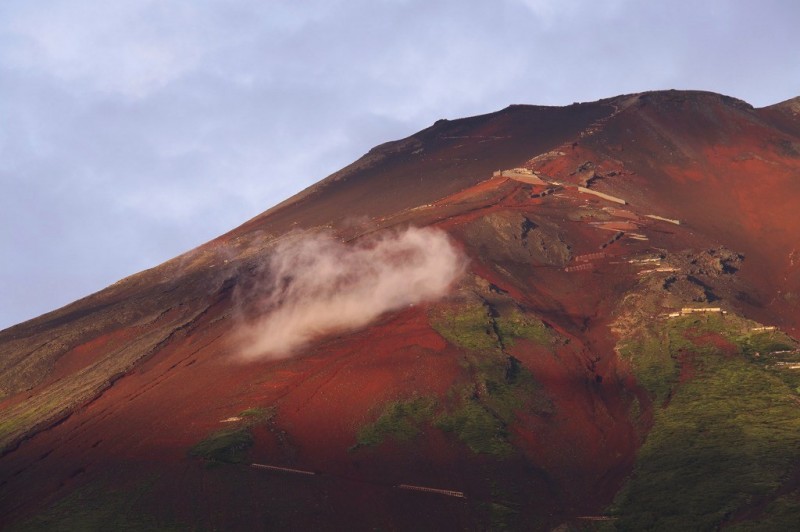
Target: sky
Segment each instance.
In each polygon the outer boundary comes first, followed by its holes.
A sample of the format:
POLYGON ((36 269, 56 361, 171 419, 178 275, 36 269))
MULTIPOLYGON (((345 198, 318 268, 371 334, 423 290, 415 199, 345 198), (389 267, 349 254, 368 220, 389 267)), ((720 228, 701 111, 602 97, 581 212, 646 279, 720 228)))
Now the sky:
POLYGON ((0 329, 53 310, 132 274, 158 264, 218 236, 360 157, 376 144, 408 136, 442 118, 457 118, 495 111, 514 103, 560 105, 655 89, 700 89, 729 94, 761 107, 800 95, 800 3, 795 0, 638 0, 134 0, 3 0, 0 4, 0 310, 0 329))

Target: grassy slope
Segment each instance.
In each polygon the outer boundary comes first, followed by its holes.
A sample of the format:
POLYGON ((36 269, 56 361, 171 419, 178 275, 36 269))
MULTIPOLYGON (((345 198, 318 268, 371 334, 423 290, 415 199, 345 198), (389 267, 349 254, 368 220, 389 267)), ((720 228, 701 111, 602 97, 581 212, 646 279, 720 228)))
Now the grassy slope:
MULTIPOLYGON (((639 454, 635 471, 628 485, 618 496, 613 511, 620 518, 613 527, 622 530, 713 530, 755 502, 772 498, 800 459, 800 404, 793 375, 775 365, 775 359, 787 356, 771 353, 795 346, 791 339, 777 332, 753 332, 754 323, 732 316, 690 316, 648 325, 640 336, 623 344, 620 351, 630 359, 640 382, 647 388, 654 400, 654 424, 639 454)), ((795 523, 798 513, 786 510, 798 507, 797 501, 778 498, 759 519, 779 527, 795 523)))
POLYGON ((273 409, 251 408, 242 412, 238 415, 239 420, 235 422, 229 427, 215 432, 193 446, 189 451, 189 455, 207 460, 209 464, 226 463, 242 463, 246 461, 248 449, 254 444, 251 428, 258 424, 267 422, 274 414, 273 409))
POLYGON ((512 454, 512 446, 508 440, 507 426, 514 421, 516 411, 527 409, 537 411, 550 409, 550 403, 543 396, 531 373, 515 359, 505 354, 503 348, 524 337, 545 345, 552 343, 552 333, 540 320, 517 309, 495 317, 478 301, 464 304, 438 307, 431 312, 431 324, 445 339, 465 351, 463 366, 470 382, 453 387, 443 403, 428 397, 419 397, 388 403, 376 420, 358 429, 356 447, 379 445, 388 437, 400 442, 412 441, 427 423, 453 434, 474 452, 502 458, 512 454))

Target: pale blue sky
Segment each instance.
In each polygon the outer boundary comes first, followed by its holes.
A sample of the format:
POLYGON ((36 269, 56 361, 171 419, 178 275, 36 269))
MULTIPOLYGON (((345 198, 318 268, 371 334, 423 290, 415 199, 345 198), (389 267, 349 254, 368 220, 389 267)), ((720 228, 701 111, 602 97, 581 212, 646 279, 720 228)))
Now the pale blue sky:
POLYGON ((357 158, 374 145, 411 134, 439 119, 481 114, 515 103, 560 105, 638 91, 669 88, 713 90, 763 106, 800 95, 800 1, 673 1, 593 0, 351 0, 347 1, 165 0, 3 0, 0 11, 0 329, 51 310, 212 239, 357 158))

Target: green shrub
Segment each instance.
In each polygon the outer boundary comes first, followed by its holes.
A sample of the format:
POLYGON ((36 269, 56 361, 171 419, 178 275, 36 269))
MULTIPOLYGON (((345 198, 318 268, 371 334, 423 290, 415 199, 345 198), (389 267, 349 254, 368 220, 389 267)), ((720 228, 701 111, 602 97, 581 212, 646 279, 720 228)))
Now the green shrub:
POLYGON ((474 302, 455 306, 445 306, 433 309, 429 316, 432 327, 450 343, 471 351, 490 351, 498 349, 499 343, 498 338, 493 329, 492 320, 489 316, 485 307, 481 303, 474 302))
MULTIPOLYGON (((501 315, 478 300, 435 307, 429 312, 430 323, 448 342, 467 351, 462 363, 472 383, 458 385, 451 390, 449 403, 440 410, 435 426, 452 433, 474 452, 504 457, 511 453, 512 448, 507 438, 506 426, 515 421, 515 412, 524 409, 538 413, 552 413, 552 404, 544 395, 530 372, 517 360, 504 352, 503 347, 512 345, 515 339, 526 338, 543 345, 552 344, 553 333, 541 320, 514 307, 501 315)), ((361 428, 357 434, 357 447, 381 444, 388 436, 403 443, 414 439, 419 433, 423 424, 435 416, 436 404, 432 399, 419 398, 411 401, 389 403, 376 421, 361 428)))
POLYGON ((734 339, 735 343, 739 344, 746 355, 753 356, 757 353, 761 355, 767 355, 781 351, 789 351, 798 347, 785 334, 772 331, 766 331, 762 332, 756 332, 735 337, 734 339))
POLYGON ((249 429, 243 427, 222 430, 215 432, 200 442, 193 446, 189 452, 190 456, 200 457, 212 462, 233 463, 241 463, 245 461, 247 451, 253 444, 253 437, 249 429))
POLYGON ((193 446, 188 455, 202 458, 212 463, 241 463, 245 462, 249 448, 253 445, 254 441, 251 428, 259 424, 264 423, 274 416, 274 409, 256 407, 243 410, 239 415, 240 420, 227 428, 215 432, 193 446))
POLYGON ((551 345, 553 341, 553 332, 539 319, 532 315, 524 313, 516 309, 506 315, 502 315, 496 318, 497 328, 504 344, 508 346, 513 345, 515 339, 529 339, 541 345, 546 346, 551 345))
POLYGON ((507 440, 507 434, 502 422, 497 419, 478 401, 473 400, 466 402, 457 410, 453 413, 441 416, 437 421, 437 426, 445 431, 453 433, 474 452, 487 454, 501 458, 509 455, 513 449, 507 440))
POLYGON ((420 433, 422 425, 427 421, 432 419, 436 403, 434 399, 427 397, 420 397, 404 402, 398 401, 389 403, 376 421, 361 428, 357 435, 357 446, 375 446, 381 444, 388 436, 400 442, 407 442, 413 439, 420 433))
POLYGON ((433 309, 429 316, 432 327, 452 344, 471 351, 489 351, 498 350, 501 345, 512 346, 515 339, 530 339, 541 345, 550 345, 553 340, 553 332, 540 319, 517 308, 492 316, 486 306, 477 301, 456 305, 444 306, 433 309))
POLYGON ((679 377, 680 369, 676 361, 671 355, 664 339, 657 337, 646 337, 627 342, 618 347, 621 356, 629 360, 634 369, 638 383, 649 392, 657 404, 663 402, 668 396, 679 377))

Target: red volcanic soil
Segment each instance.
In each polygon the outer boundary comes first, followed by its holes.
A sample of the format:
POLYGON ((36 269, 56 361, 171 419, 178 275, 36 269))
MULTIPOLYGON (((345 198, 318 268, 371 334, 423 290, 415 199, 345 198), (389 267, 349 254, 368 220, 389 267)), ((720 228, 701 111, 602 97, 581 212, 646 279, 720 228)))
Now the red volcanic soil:
MULTIPOLYGON (((712 346, 728 357, 733 356, 738 353, 738 347, 717 333, 706 333, 704 334, 691 336, 691 341, 698 346, 712 346)), ((691 330, 687 332, 691 335, 691 330)))
MULTIPOLYGON (((222 481, 213 474, 206 480, 202 465, 185 455, 192 445, 223 426, 221 421, 255 405, 277 407, 276 425, 291 436, 282 439, 267 431, 258 431, 252 459, 257 462, 298 467, 324 473, 322 481, 295 482, 292 476, 284 498, 315 502, 315 498, 360 497, 376 505, 396 483, 450 486, 458 454, 434 448, 435 456, 428 458, 347 452, 354 443, 356 430, 375 414, 376 405, 415 394, 444 393, 458 372, 457 357, 448 356, 445 341, 428 327, 424 309, 410 309, 366 331, 354 334, 345 340, 332 339, 322 344, 317 352, 301 359, 242 364, 232 359, 235 351, 220 338, 231 325, 223 321, 203 324, 188 340, 166 347, 157 358, 146 362, 87 407, 59 425, 26 443, 20 452, 9 454, 3 462, 17 482, 23 482, 29 489, 18 497, 8 493, 3 507, 20 514, 81 485, 82 480, 111 468, 124 479, 145 474, 156 475, 155 490, 165 483, 159 502, 166 509, 175 506, 179 522, 192 523, 201 506, 186 506, 186 500, 203 499, 204 483, 222 481), (179 483, 180 489, 168 493, 166 487, 177 480, 170 474, 159 474, 163 467, 196 484, 179 483)), ((236 483, 243 474, 254 488, 277 482, 273 473, 254 473, 237 467, 236 483)), ((226 491, 225 486, 213 504, 220 507, 237 507, 237 501, 225 497, 258 499, 253 492, 226 491)), ((337 512, 330 524, 342 527, 355 516, 337 512)), ((343 501, 339 509, 357 508, 353 501, 343 501)), ((450 501, 445 501, 445 519, 452 511, 450 501)), ((305 525, 312 526, 318 519, 311 513, 305 525)), ((375 510, 376 526, 380 524, 381 511, 375 510)), ((415 497, 400 493, 396 497, 401 500, 415 497)))
POLYGON ((795 332, 800 324, 800 314, 796 310, 797 301, 792 294, 800 293, 800 277, 791 258, 796 248, 800 225, 796 199, 800 193, 800 156, 796 141, 767 120, 772 113, 765 110, 754 110, 742 102, 712 94, 656 93, 641 96, 637 104, 628 108, 607 125, 604 135, 588 139, 587 143, 602 156, 625 158, 625 168, 634 173, 622 177, 616 188, 656 214, 680 220, 698 237, 709 243, 729 246, 745 256, 740 274, 753 289, 749 299, 742 301, 758 320, 772 314, 780 319, 777 324, 795 332), (766 307, 770 313, 759 311, 766 307))
MULTIPOLYGON (((147 471, 145 464, 184 464, 179 476, 192 478, 201 485, 232 474, 204 473, 199 463, 185 456, 193 444, 223 426, 222 421, 256 405, 277 409, 269 430, 257 430, 251 461, 318 472, 313 479, 294 479, 281 490, 287 509, 300 500, 330 505, 321 511, 329 525, 342 528, 356 518, 357 508, 371 508, 369 515, 360 514, 360 521, 382 526, 414 527, 420 514, 430 523, 470 525, 493 495, 485 480, 488 473, 525 489, 530 502, 522 514, 555 523, 571 515, 596 513, 609 503, 630 469, 638 439, 626 417, 630 402, 618 373, 605 318, 596 319, 604 294, 575 288, 575 281, 554 270, 546 289, 520 290, 482 266, 475 256, 473 269, 551 320, 551 325, 572 341, 553 353, 522 341, 511 352, 534 373, 553 403, 556 414, 547 420, 521 415, 520 423, 511 427, 512 440, 522 455, 506 462, 474 456, 466 447, 432 427, 424 440, 409 447, 390 443, 378 449, 351 451, 358 428, 376 418, 386 402, 426 395, 443 397, 462 376, 461 354, 430 328, 424 308, 413 308, 388 316, 369 328, 326 340, 301 357, 247 364, 237 362, 229 334, 234 320, 221 318, 217 310, 207 313, 188 336, 169 344, 81 411, 5 458, 22 483, 37 487, 18 499, 12 496, 5 502, 20 516, 41 506, 38 501, 56 498, 66 485, 76 489, 89 471, 120 470, 124 478, 147 471), (469 494, 468 502, 394 491, 399 483, 455 489, 469 494), (70 441, 68 453, 61 452, 62 441, 70 441), (583 329, 582 338, 570 333, 583 329)), ((494 189, 482 184, 465 197, 502 196, 493 204, 476 210, 469 205, 439 224, 459 235, 458 227, 493 213, 530 209, 527 203, 514 202, 522 185, 494 189)), ((186 505, 186 499, 206 501, 198 487, 183 485, 179 491, 159 495, 157 508, 184 508, 173 517, 190 524, 199 508, 186 505)), ((213 487, 216 506, 237 507, 227 483, 244 481, 236 475, 213 487)), ((275 472, 242 472, 254 488, 262 489, 260 482, 275 482, 275 472)), ((313 526, 320 520, 319 514, 302 515, 290 511, 294 525, 313 526)), ((249 519, 256 521, 265 516, 251 509, 249 519)), ((162 481, 174 482, 170 473, 162 481)), ((153 489, 160 493, 160 480, 153 489)))
MULTIPOLYGON (((65 508, 81 497, 102 501, 127 500, 129 513, 148 517, 150 524, 234 530, 287 528, 480 529, 499 527, 496 512, 514 513, 518 529, 551 529, 580 516, 602 515, 632 471, 636 453, 652 420, 650 398, 615 351, 619 338, 612 327, 652 276, 638 261, 665 261, 664 283, 651 283, 678 307, 687 302, 668 292, 670 274, 738 314, 796 333, 800 323, 800 215, 800 123, 791 104, 757 110, 740 101, 709 93, 663 91, 559 108, 513 106, 493 114, 438 123, 403 140, 379 146, 348 167, 209 244, 48 315, 0 332, 0 437, 0 525, 8 525, 65 508), (321 338, 289 358, 244 362, 237 358, 236 330, 245 311, 240 295, 260 273, 275 239, 292 229, 315 231, 326 227, 347 242, 379 230, 428 225, 446 231, 469 259, 468 271, 453 297, 505 298, 506 303, 544 321, 558 340, 547 348, 524 338, 504 347, 534 378, 550 408, 521 412, 505 427, 513 452, 505 459, 477 453, 427 420, 413 441, 354 447, 359 429, 378 418, 390 402, 432 396, 442 405, 453 403, 455 390, 471 381, 463 350, 432 329, 425 304, 386 314, 368 327, 321 338), (245 463, 210 466, 188 451, 215 431, 235 426, 226 421, 251 408, 269 408, 275 415, 252 429, 253 443, 245 463), (492 175, 495 169, 530 168, 550 182, 544 188, 492 175), (465 498, 399 489, 403 483, 464 492, 465 498), (713 263, 719 248, 745 256, 742 261, 713 263), (314 475, 252 468, 250 462, 309 471, 314 475), (620 199, 626 204, 578 191, 577 185, 620 199), (641 416, 631 420, 633 402, 640 404, 641 416), (92 377, 91 393, 77 385, 92 377), (23 426, 25 439, 13 436, 23 426)), ((710 335, 691 340, 733 351, 721 337, 710 335)), ((693 378, 696 369, 688 356, 680 360, 682 381, 693 378)), ((664 307, 645 317, 653 321, 672 308, 664 307)))
MULTIPOLYGON (((706 346, 712 347, 719 351, 724 357, 731 358, 737 355, 739 351, 738 347, 717 333, 707 332, 698 335, 696 332, 690 329, 684 333, 685 337, 690 340, 693 344, 701 347, 706 346)), ((689 381, 697 376, 698 366, 695 359, 697 355, 692 351, 680 350, 678 354, 677 360, 680 369, 679 378, 679 382, 682 383, 689 381)))
POLYGON ((284 203, 251 220, 234 232, 239 234, 255 230, 284 231, 296 224, 301 227, 320 225, 347 216, 379 217, 405 209, 431 203, 490 177, 495 170, 520 166, 533 155, 550 150, 576 136, 592 122, 611 113, 614 109, 606 103, 599 102, 562 108, 516 105, 494 113, 456 120, 439 120, 432 126, 405 139, 376 147, 359 160, 284 203))

